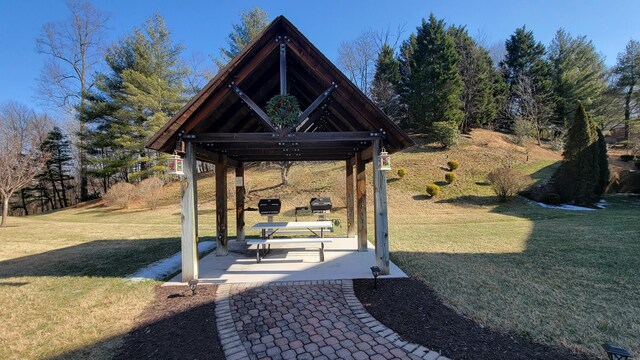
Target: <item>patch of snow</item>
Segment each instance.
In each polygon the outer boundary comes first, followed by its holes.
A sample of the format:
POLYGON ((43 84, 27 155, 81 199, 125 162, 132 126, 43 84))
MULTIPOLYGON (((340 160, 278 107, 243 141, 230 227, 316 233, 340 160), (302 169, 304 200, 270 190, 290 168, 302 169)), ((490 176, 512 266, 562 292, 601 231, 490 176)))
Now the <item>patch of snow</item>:
MULTIPOLYGON (((159 260, 144 267, 132 274, 126 276, 126 279, 132 282, 139 282, 149 280, 160 280, 180 270, 181 266, 181 252, 179 252, 167 258, 159 260)), ((202 254, 216 247, 216 243, 212 241, 204 241, 199 243, 198 244, 198 253, 202 254)))
MULTIPOLYGON (((563 204, 561 205, 551 205, 539 202, 531 201, 535 204, 544 208, 545 208, 574 211, 593 211, 598 209, 591 208, 572 205, 563 204)), ((597 208, 600 209, 604 208, 604 207, 606 203, 603 199, 597 204, 597 208)))

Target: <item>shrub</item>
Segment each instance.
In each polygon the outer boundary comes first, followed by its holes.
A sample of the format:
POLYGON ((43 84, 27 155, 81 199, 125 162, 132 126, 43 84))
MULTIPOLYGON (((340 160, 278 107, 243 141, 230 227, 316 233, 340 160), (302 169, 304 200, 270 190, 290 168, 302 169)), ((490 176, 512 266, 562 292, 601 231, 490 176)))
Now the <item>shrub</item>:
POLYGON ((457 126, 455 123, 443 121, 438 122, 434 122, 432 125, 432 132, 433 140, 441 144, 443 148, 448 148, 458 143, 459 139, 459 131, 457 126))
POLYGON ((440 192, 440 188, 438 185, 434 184, 429 184, 428 186, 427 184, 426 190, 427 194, 433 197, 437 196, 440 192))
POLYGON ((135 186, 129 183, 123 182, 119 182, 110 187, 106 194, 103 197, 107 206, 112 207, 123 208, 127 208, 130 202, 133 198, 135 194, 135 186))
POLYGON ((407 170, 404 168, 400 168, 399 170, 398 168, 397 174, 401 179, 405 177, 407 174, 407 170))
POLYGON ((449 184, 453 183, 456 179, 457 177, 456 173, 451 172, 447 172, 445 175, 445 181, 449 184))
POLYGON ((151 209, 156 209, 160 199, 162 195, 162 190, 165 183, 160 179, 155 177, 151 177, 140 182, 137 187, 137 197, 151 209))
POLYGON ((488 182, 490 183, 494 191, 502 203, 517 195, 519 192, 524 190, 531 182, 531 178, 512 168, 506 167, 502 167, 490 172, 487 177, 488 182))
POLYGON ((546 204, 553 205, 560 205, 561 203, 561 199, 559 194, 555 193, 548 193, 543 195, 541 201, 546 204))
POLYGON ((523 145, 526 140, 532 138, 535 133, 535 129, 534 125, 530 122, 522 119, 518 117, 514 122, 512 126, 513 138, 513 142, 518 145, 523 145))
POLYGON ((454 160, 451 160, 447 162, 448 168, 452 171, 457 170, 455 169, 459 168, 460 164, 458 161, 454 160))

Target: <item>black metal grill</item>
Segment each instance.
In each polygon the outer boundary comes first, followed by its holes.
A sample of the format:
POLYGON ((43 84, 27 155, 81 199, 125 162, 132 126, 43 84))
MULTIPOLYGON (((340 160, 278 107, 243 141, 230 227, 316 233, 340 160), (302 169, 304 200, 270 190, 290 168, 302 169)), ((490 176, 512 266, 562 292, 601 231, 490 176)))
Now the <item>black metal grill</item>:
POLYGON ((261 199, 258 204, 258 208, 261 215, 275 215, 279 214, 281 207, 281 203, 280 199, 261 199))
POLYGON ((328 197, 324 197, 320 198, 312 198, 310 202, 310 206, 312 213, 316 214, 320 214, 329 213, 332 208, 332 203, 330 198, 328 197))

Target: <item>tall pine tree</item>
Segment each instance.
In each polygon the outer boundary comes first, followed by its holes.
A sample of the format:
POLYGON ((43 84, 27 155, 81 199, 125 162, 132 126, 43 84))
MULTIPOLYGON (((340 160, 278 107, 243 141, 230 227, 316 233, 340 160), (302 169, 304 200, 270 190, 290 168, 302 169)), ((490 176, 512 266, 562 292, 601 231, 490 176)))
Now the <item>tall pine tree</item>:
POLYGON ((434 123, 439 122, 445 123, 452 127, 458 127, 463 119, 462 105, 460 98, 463 88, 463 83, 457 68, 459 57, 456 51, 454 40, 446 33, 444 20, 437 20, 432 13, 428 21, 423 18, 422 25, 418 27, 415 39, 415 47, 408 62, 409 66, 408 78, 404 82, 406 91, 402 92, 412 126, 417 130, 426 131, 430 129, 434 123))
POLYGON ((564 127, 564 122, 573 117, 573 112, 581 102, 589 113, 594 114, 600 98, 607 87, 607 73, 603 58, 596 50, 593 44, 583 36, 573 37, 563 29, 559 29, 549 47, 549 58, 551 65, 555 108, 553 122, 564 127))
POLYGON ((254 7, 254 8, 241 14, 241 23, 232 25, 233 31, 228 34, 227 41, 228 48, 220 48, 220 57, 215 59, 215 62, 219 69, 221 69, 233 59, 237 55, 241 52, 243 48, 253 40, 269 23, 268 15, 266 11, 258 7, 254 7))
POLYGON ((624 114, 625 140, 629 140, 629 133, 631 120, 631 116, 637 109, 638 102, 636 98, 637 96, 637 87, 640 86, 640 42, 632 39, 627 44, 624 52, 618 54, 617 63, 614 68, 614 72, 617 76, 616 82, 616 86, 620 92, 624 94, 624 114))
POLYGON ((497 107, 494 97, 493 83, 491 78, 493 67, 493 62, 487 51, 478 45, 469 35, 465 27, 449 27, 448 32, 455 41, 456 50, 460 58, 458 65, 459 72, 464 83, 464 89, 461 96, 463 107, 464 116, 461 128, 462 132, 468 132, 471 127, 476 127, 485 125, 494 120, 497 112, 497 107))
POLYGON ((99 92, 92 94, 87 113, 91 121, 96 125, 91 137, 90 145, 98 155, 104 156, 96 167, 104 176, 117 169, 123 180, 134 181, 164 170, 162 154, 143 148, 148 139, 178 111, 184 103, 184 78, 186 71, 180 64, 180 54, 183 46, 174 44, 161 16, 156 14, 131 34, 109 48, 106 55, 106 60, 111 72, 101 75, 98 85, 99 92), (97 146, 101 146, 100 151, 96 151, 97 146))
POLYGON ((401 108, 399 96, 397 89, 400 82, 400 78, 399 61, 394 58, 394 51, 392 47, 387 44, 384 44, 377 58, 374 80, 372 85, 371 94, 372 99, 380 109, 395 122, 399 122, 401 108))
MULTIPOLYGON (((533 31, 527 31, 525 25, 515 31, 505 43, 506 53, 504 63, 504 72, 505 80, 509 86, 509 97, 510 127, 520 114, 529 111, 518 108, 521 103, 534 104, 537 114, 549 114, 552 108, 551 97, 552 93, 551 70, 549 63, 545 60, 546 48, 540 43, 535 41, 533 31), (520 99, 521 95, 517 89, 525 81, 531 89, 526 92, 532 95, 530 99, 520 99)), ((545 123, 544 119, 532 119, 537 123, 545 123)))
POLYGON ((74 185, 70 183, 73 178, 70 174, 72 170, 72 159, 70 142, 68 138, 59 127, 54 127, 48 134, 41 146, 41 151, 50 155, 46 163, 44 171, 37 177, 43 187, 51 192, 52 205, 53 209, 66 207, 70 205, 70 199, 67 193, 74 185))

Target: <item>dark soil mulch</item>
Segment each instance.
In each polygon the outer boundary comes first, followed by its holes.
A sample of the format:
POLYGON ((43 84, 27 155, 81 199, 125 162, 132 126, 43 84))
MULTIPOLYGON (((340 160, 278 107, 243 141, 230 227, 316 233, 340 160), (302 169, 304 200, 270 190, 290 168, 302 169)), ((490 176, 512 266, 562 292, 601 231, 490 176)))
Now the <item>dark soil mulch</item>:
POLYGON ((215 292, 218 286, 212 285, 199 285, 195 296, 191 296, 190 288, 183 286, 157 287, 154 300, 145 309, 136 321, 135 329, 126 336, 120 353, 114 359, 225 359, 217 334, 215 311, 215 292))
POLYGON ((446 306, 428 286, 416 279, 378 279, 378 289, 373 289, 373 280, 369 279, 354 280, 355 293, 370 314, 398 333, 406 340, 420 344, 436 351, 441 351, 443 355, 456 359, 588 359, 588 357, 574 353, 567 349, 532 342, 521 337, 502 333, 483 327, 446 306))

